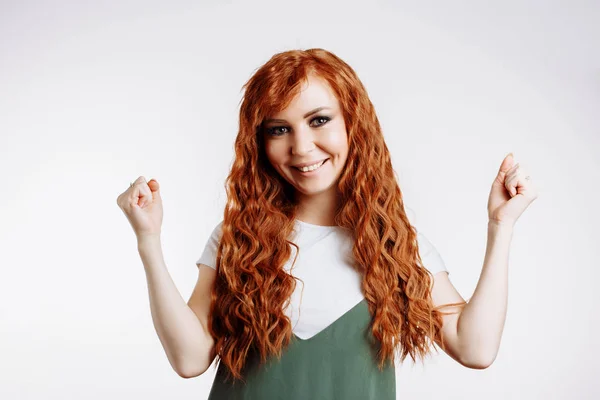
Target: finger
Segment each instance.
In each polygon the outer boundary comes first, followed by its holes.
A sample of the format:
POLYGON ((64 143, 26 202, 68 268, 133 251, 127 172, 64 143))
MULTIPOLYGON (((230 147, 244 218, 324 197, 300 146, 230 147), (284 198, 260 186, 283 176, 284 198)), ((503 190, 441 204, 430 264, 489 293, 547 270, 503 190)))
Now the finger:
POLYGON ((140 176, 134 183, 131 189, 130 201, 132 206, 137 205, 135 206, 143 207, 152 201, 152 193, 144 177, 140 176))
POLYGON ((518 188, 520 188, 524 187, 526 181, 524 177, 526 176, 526 175, 525 171, 521 170, 520 171, 512 176, 506 183, 507 190, 514 196, 518 193, 518 188))
POLYGON ((515 177, 521 170, 518 168, 514 170, 511 173, 507 174, 505 178, 505 182, 507 183, 515 177))
POLYGON ((518 163, 517 163, 512 170, 508 173, 506 177, 506 181, 507 181, 514 178, 517 174, 524 174, 524 168, 518 163))
POLYGON ((512 198, 513 197, 516 195, 516 190, 511 182, 512 181, 507 181, 507 182, 505 185, 506 190, 508 191, 512 198))
POLYGON ((505 158, 504 158, 501 164, 498 172, 498 176, 502 177, 505 176, 509 169, 509 165, 511 165, 514 161, 514 157, 511 151, 505 158))
POLYGON ((516 195, 516 185, 517 177, 519 176, 518 171, 514 173, 511 176, 506 178, 505 183, 505 187, 507 190, 511 195, 512 196, 516 195))
POLYGON ((159 203, 163 200, 161 200, 160 189, 161 189, 159 184, 157 180, 153 178, 149 182, 148 180, 148 185, 151 191, 152 195, 152 199, 153 203, 159 203))
POLYGON ((507 179, 508 177, 513 175, 519 169, 520 165, 521 164, 517 163, 507 171, 506 175, 507 179))
POLYGON ((504 162, 503 162, 500 173, 499 174, 496 179, 497 179, 500 184, 505 184, 506 187, 506 183, 511 176, 519 169, 519 163, 514 164, 512 167, 508 168, 507 167, 504 162))
POLYGON ((146 182, 146 180, 144 176, 140 176, 133 182, 133 186, 138 185, 136 184, 140 183, 146 182))

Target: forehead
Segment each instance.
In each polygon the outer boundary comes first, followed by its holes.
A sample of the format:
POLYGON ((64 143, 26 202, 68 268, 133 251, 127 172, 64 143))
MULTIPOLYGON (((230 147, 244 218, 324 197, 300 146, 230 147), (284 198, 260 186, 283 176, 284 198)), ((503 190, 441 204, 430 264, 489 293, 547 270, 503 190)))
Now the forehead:
POLYGON ((296 117, 301 118, 303 114, 318 107, 330 107, 334 109, 338 108, 338 102, 334 93, 327 82, 323 79, 317 76, 309 75, 306 82, 302 83, 299 93, 294 97, 286 108, 271 116, 277 118, 283 119, 296 117))

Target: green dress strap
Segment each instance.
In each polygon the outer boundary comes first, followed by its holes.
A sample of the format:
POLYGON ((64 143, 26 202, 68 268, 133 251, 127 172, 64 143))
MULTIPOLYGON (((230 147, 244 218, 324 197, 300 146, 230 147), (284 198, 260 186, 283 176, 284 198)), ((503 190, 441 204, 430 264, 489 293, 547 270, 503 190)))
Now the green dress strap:
POLYGON ((225 383, 226 367, 220 362, 208 399, 257 400, 283 399, 288 400, 360 399, 395 400, 396 384, 394 363, 387 362, 382 372, 378 370, 376 345, 369 327, 371 319, 367 303, 365 298, 323 330, 309 339, 302 339, 293 334, 289 346, 283 350, 282 358, 273 357, 259 367, 257 354, 249 356, 243 372, 246 382, 229 380, 225 383))

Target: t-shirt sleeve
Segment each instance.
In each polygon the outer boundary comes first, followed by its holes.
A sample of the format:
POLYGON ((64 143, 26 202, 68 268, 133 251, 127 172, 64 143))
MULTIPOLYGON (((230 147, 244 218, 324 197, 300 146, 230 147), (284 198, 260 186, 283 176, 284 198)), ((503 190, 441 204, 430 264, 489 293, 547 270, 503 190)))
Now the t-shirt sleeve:
POLYGON ((417 240, 419 249, 419 253, 424 267, 431 272, 432 275, 434 275, 438 272, 443 271, 450 273, 447 268, 441 256, 435 247, 427 238, 423 233, 417 230, 417 240))
POLYGON ((204 249, 200 257, 196 262, 196 265, 200 264, 204 264, 216 270, 216 261, 217 251, 219 243, 221 236, 221 228, 223 221, 216 225, 211 234, 205 245, 204 249))

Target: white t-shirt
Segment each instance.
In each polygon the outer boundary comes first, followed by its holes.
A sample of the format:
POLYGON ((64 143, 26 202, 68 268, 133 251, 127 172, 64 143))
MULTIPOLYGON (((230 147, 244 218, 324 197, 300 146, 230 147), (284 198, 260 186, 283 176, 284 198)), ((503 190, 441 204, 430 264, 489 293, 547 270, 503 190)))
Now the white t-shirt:
MULTIPOLYGON (((353 238, 347 229, 335 226, 320 226, 296 220, 291 240, 300 248, 297 260, 291 272, 298 279, 288 307, 284 311, 291 320, 293 333, 301 339, 308 339, 326 328, 364 299, 361 287, 361 276, 352 266, 354 259, 352 254, 353 238)), ((417 229, 417 240, 423 265, 433 274, 442 271, 448 271, 440 255, 431 242, 417 229)), ((216 269, 216 254, 221 234, 222 220, 213 230, 201 256, 195 264, 203 264, 216 269)), ((291 256, 284 266, 285 270, 289 272, 296 253, 296 248, 291 245, 291 256)))

